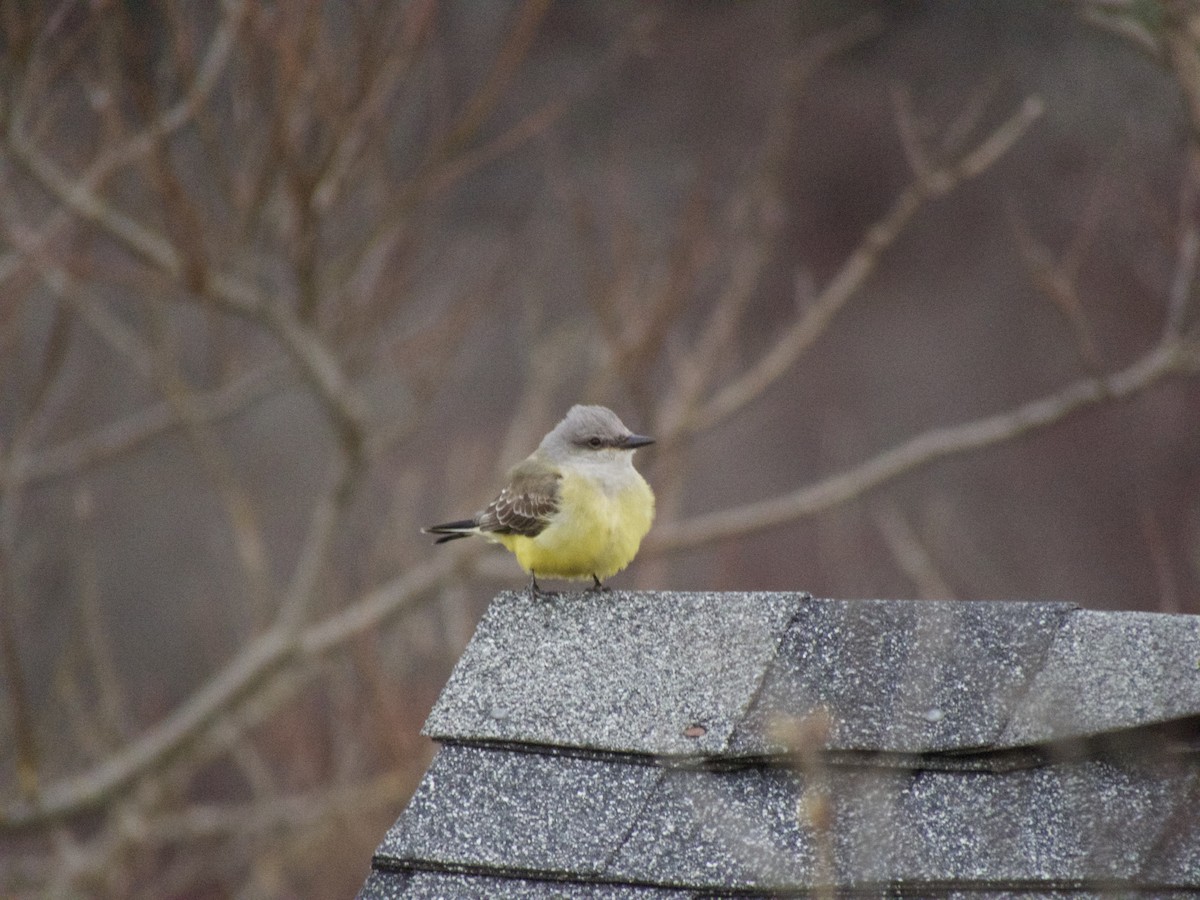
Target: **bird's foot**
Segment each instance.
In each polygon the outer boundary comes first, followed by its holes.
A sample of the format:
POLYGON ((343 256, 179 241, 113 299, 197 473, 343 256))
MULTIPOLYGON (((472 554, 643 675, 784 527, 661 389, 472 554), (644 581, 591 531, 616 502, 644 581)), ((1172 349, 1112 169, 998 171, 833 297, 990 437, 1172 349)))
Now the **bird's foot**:
POLYGON ((541 589, 536 580, 536 576, 532 576, 528 588, 531 599, 536 601, 543 600, 548 600, 557 596, 557 592, 549 591, 545 591, 541 589))
POLYGON ((606 585, 603 585, 598 577, 593 573, 593 578, 594 584, 586 590, 586 593, 606 593, 611 592, 611 588, 606 585))

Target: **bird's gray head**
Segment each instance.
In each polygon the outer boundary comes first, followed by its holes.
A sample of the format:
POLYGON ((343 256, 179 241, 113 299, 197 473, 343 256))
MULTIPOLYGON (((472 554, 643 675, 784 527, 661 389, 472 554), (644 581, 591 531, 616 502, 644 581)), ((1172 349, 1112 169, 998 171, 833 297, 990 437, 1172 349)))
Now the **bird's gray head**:
POLYGON ((611 410, 601 406, 574 405, 564 419, 544 438, 539 447, 539 452, 552 460, 559 461, 575 454, 594 454, 606 456, 631 455, 622 453, 653 443, 653 439, 632 433, 611 410))

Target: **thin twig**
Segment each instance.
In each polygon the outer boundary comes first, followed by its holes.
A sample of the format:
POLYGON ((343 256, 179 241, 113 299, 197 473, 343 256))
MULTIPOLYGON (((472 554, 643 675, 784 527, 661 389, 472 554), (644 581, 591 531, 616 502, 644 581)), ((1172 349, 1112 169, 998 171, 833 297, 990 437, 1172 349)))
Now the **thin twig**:
POLYGON ((849 470, 803 488, 772 499, 698 516, 693 519, 663 526, 651 532, 644 547, 651 552, 679 551, 732 537, 741 536, 813 515, 854 499, 902 475, 942 459, 993 446, 1053 425, 1078 411, 1107 402, 1124 399, 1146 390, 1165 377, 1195 369, 1200 361, 1198 349, 1172 342, 1159 345, 1127 368, 1106 377, 1081 379, 1050 395, 996 415, 958 425, 931 429, 849 470))
POLYGON ((1167 310, 1164 322, 1164 339, 1181 336, 1186 327, 1195 289, 1198 263, 1200 259, 1200 148, 1194 145, 1189 148, 1179 202, 1179 222, 1175 265, 1169 286, 1167 310))
POLYGON ((417 58, 417 49, 432 31, 437 8, 434 3, 425 2, 405 7, 405 23, 395 49, 374 74, 360 101, 352 111, 340 137, 331 152, 323 173, 312 190, 312 201, 317 212, 328 210, 338 198, 356 160, 367 142, 370 126, 375 124, 383 115, 396 87, 410 72, 417 58))
POLYGON ((746 191, 746 198, 735 205, 730 228, 734 235, 729 271, 722 289, 700 333, 687 352, 678 356, 674 370, 674 388, 660 405, 656 434, 666 454, 683 434, 704 429, 705 409, 701 399, 720 369, 714 363, 731 344, 774 250, 774 244, 786 220, 779 212, 780 194, 787 172, 786 165, 797 125, 796 112, 799 99, 815 74, 833 58, 878 33, 883 24, 877 16, 868 13, 818 37, 785 65, 781 74, 782 89, 766 123, 760 163, 746 191))
POLYGON ((455 153, 446 153, 446 148, 430 154, 415 175, 394 191, 386 206, 376 217, 377 223, 370 237, 361 242, 361 249, 343 269, 344 273, 334 280, 341 284, 352 284, 359 280, 359 272, 372 260, 377 258, 411 225, 410 215, 419 202, 432 200, 501 155, 512 152, 547 130, 556 121, 583 98, 587 87, 599 81, 630 53, 638 39, 647 29, 649 19, 638 18, 595 66, 590 74, 579 83, 560 88, 558 95, 527 114, 496 136, 473 147, 459 147, 455 153))
POLYGON ((956 163, 931 172, 911 184, 897 197, 887 214, 867 230, 864 239, 813 303, 749 369, 723 387, 695 412, 687 424, 691 432, 706 430, 755 399, 788 370, 815 342, 835 315, 861 287, 876 267, 883 252, 892 245, 915 214, 928 199, 944 196, 963 182, 980 175, 1005 154, 1043 112, 1043 104, 1038 97, 1029 97, 1020 109, 975 148, 956 163))
POLYGON ((162 815, 138 823, 139 839, 148 846, 161 846, 227 837, 246 837, 280 828, 297 829, 346 814, 361 816, 364 811, 373 807, 397 803, 411 787, 410 778, 403 773, 389 772, 366 782, 275 798, 242 806, 210 804, 197 804, 181 812, 162 815))
POLYGON ((550 7, 552 0, 525 0, 521 3, 515 22, 486 75, 475 92, 468 100, 454 125, 434 150, 433 155, 438 158, 455 152, 476 134, 498 103, 509 83, 526 57, 543 19, 550 7))
MULTIPOLYGON (((335 357, 308 325, 301 323, 281 301, 270 301, 249 284, 227 273, 212 271, 203 284, 203 296, 224 310, 262 325, 273 334, 314 389, 335 429, 346 453, 356 467, 362 458, 366 410, 365 402, 349 383, 335 357)), ((166 237, 134 220, 106 202, 83 183, 74 181, 48 159, 22 140, 12 141, 14 157, 62 202, 86 220, 100 227, 141 259, 184 287, 188 274, 185 260, 166 237)))
MULTIPOLYGON (((12 478, 20 484, 36 484, 79 475, 89 469, 118 458, 138 447, 181 427, 168 402, 162 401, 86 433, 54 445, 14 457, 12 478)), ((287 385, 286 366, 280 363, 271 363, 237 376, 217 389, 195 392, 193 399, 197 421, 204 424, 214 424, 242 413, 254 405, 287 385)))
POLYGON ((1169 538, 1165 535, 1161 524, 1150 501, 1145 496, 1137 496, 1137 502, 1139 523, 1146 549, 1153 567, 1157 584, 1157 609, 1162 612, 1178 614, 1184 612, 1180 599, 1180 592, 1172 563, 1169 538))
POLYGON ((896 505, 886 504, 875 510, 874 518, 879 531, 897 565, 916 587, 921 597, 925 599, 954 599, 957 595, 942 576, 931 554, 921 541, 904 515, 896 505))
POLYGON ((1047 247, 1036 238, 1025 224, 1014 215, 1013 226, 1017 246, 1032 283, 1042 295, 1051 301, 1070 327, 1077 351, 1086 371, 1099 373, 1102 363, 1100 352, 1095 340, 1079 293, 1071 259, 1057 260, 1047 247))
POLYGON ((78 552, 77 574, 72 583, 78 595, 80 641, 83 650, 82 657, 86 661, 88 681, 95 685, 97 700, 97 715, 108 746, 129 733, 129 703, 119 676, 114 656, 110 631, 105 628, 101 612, 100 577, 94 532, 94 504, 90 491, 82 487, 76 491, 73 504, 75 514, 78 552))
POLYGON ((261 615, 265 611, 274 592, 268 553, 259 518, 250 497, 242 485, 228 454, 221 445, 196 400, 196 393, 180 370, 178 348, 174 346, 167 313, 160 302, 152 301, 151 318, 155 324, 156 338, 152 352, 156 384, 179 423, 224 509, 235 552, 246 580, 251 608, 261 615))
POLYGON ((349 502, 357 470, 343 457, 334 463, 335 468, 326 487, 313 505, 305 538, 289 584, 280 605, 277 622, 283 628, 294 633, 306 623, 318 589, 320 576, 325 570, 341 520, 341 515, 349 502))
MULTIPOLYGON (((79 186, 93 192, 118 170, 144 158, 167 137, 189 124, 207 102, 225 69, 246 9, 245 0, 224 0, 223 7, 224 16, 214 32, 195 78, 182 99, 148 124, 144 129, 93 162, 79 180, 79 186)), ((64 209, 53 214, 31 239, 34 250, 43 250, 72 218, 64 209)), ((20 269, 30 248, 26 247, 0 256, 0 286, 20 269)), ((27 149, 27 141, 18 135, 19 117, 15 117, 8 135, 9 148, 23 151, 27 149)))
POLYGON ((1114 35, 1128 42, 1155 61, 1161 63, 1164 59, 1164 50, 1156 36, 1137 20, 1131 3, 1124 9, 1119 8, 1109 9, 1104 8, 1113 5, 1099 0, 1075 0, 1081 19, 1094 27, 1114 35))
POLYGON ((18 782, 25 800, 36 801, 39 790, 40 753, 36 733, 36 719, 26 683, 20 644, 17 639, 17 608, 22 597, 23 585, 17 566, 23 484, 15 477, 17 461, 28 453, 63 381, 70 340, 69 328, 61 307, 57 307, 47 341, 43 365, 32 393, 32 399, 13 429, 8 448, 0 447, 0 650, 12 729, 15 741, 18 782))
POLYGON ((0 833, 18 831, 62 821, 100 807, 129 791, 133 785, 151 773, 161 771, 198 744, 244 703, 262 694, 281 675, 338 649, 357 636, 413 606, 454 575, 473 553, 469 551, 439 555, 372 591, 347 608, 312 625, 297 635, 286 628, 274 627, 247 645, 203 686, 165 718, 135 740, 85 772, 45 786, 35 802, 18 802, 0 811, 0 833))
POLYGON ((1196 33, 1200 28, 1200 11, 1191 0, 1163 0, 1158 6, 1162 13, 1159 32, 1167 64, 1173 72, 1176 83, 1182 91, 1193 146, 1200 146, 1200 57, 1197 53, 1196 33))
POLYGON ((15 744, 18 783, 23 796, 30 801, 36 801, 39 793, 39 750, 35 733, 33 712, 20 655, 20 646, 16 640, 17 624, 14 610, 17 587, 11 575, 13 568, 12 552, 0 542, 0 651, 8 697, 8 711, 15 744))

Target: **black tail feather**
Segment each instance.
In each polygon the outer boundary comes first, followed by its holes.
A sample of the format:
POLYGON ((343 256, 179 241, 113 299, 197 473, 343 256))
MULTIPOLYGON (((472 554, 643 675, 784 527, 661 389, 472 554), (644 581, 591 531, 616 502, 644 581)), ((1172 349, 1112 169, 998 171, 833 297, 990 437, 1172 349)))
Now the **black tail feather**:
POLYGON ((423 533, 430 534, 443 535, 434 544, 440 544, 448 541, 471 536, 469 529, 473 529, 477 523, 472 519, 466 519, 428 527, 421 529, 423 533))

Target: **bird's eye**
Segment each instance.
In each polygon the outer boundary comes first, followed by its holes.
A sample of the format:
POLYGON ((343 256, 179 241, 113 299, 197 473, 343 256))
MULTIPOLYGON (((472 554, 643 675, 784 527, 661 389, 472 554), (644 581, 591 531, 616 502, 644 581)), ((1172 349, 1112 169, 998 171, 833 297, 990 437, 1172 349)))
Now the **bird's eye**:
POLYGON ((602 447, 603 443, 602 439, 598 436, 593 436, 588 439, 588 445, 593 449, 598 449, 602 447))

